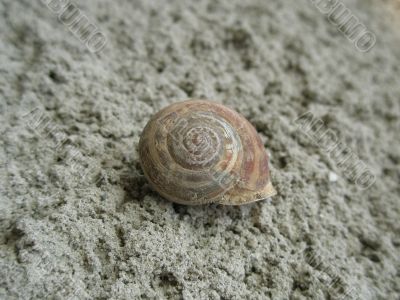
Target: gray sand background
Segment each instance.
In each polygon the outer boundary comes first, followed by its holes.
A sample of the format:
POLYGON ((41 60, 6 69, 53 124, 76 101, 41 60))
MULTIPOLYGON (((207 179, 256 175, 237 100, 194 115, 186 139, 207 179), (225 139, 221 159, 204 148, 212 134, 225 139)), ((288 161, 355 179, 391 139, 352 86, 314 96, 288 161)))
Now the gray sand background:
POLYGON ((400 10, 398 1, 344 1, 345 5, 378 37, 375 47, 368 53, 360 53, 310 1, 249 0, 207 1, 81 1, 78 6, 108 38, 107 46, 100 52, 93 55, 41 1, 0 0, 0 145, 0 299, 400 299, 400 124, 400 10), (270 200, 239 207, 208 206, 188 207, 167 202, 150 189, 139 166, 137 148, 141 130, 152 115, 165 105, 192 97, 214 99, 239 111, 255 125, 271 157, 272 181, 279 194, 270 200), (333 159, 298 129, 293 120, 308 110, 320 119, 377 175, 376 183, 366 191, 346 178, 333 159))

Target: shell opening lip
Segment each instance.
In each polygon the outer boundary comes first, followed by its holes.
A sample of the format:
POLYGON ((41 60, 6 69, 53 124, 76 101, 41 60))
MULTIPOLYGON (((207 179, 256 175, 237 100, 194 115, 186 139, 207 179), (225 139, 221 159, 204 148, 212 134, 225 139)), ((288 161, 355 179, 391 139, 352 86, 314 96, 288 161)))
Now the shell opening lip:
POLYGON ((224 205, 243 205, 268 199, 278 194, 277 193, 277 192, 270 181, 269 181, 265 187, 262 190, 254 192, 255 191, 249 191, 241 193, 233 194, 229 194, 225 197, 219 202, 217 203, 224 205))

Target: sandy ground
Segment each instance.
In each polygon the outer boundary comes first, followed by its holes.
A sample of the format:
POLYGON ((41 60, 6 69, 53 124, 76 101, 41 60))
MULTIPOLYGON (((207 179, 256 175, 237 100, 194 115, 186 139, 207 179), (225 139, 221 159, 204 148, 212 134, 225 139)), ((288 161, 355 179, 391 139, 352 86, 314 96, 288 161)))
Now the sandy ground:
POLYGON ((367 53, 362 53, 309 1, 252 0, 206 1, 81 1, 79 8, 107 38, 107 45, 99 53, 92 53, 42 1, 0 0, 0 130, 0 206, 0 299, 399 299, 400 291, 400 124, 400 11, 398 1, 345 1, 346 6, 377 38, 376 45, 367 53), (148 185, 139 166, 137 148, 141 130, 152 115, 165 105, 192 97, 214 99, 239 111, 254 124, 271 156, 272 180, 279 194, 270 200, 239 207, 213 205, 190 207, 173 204, 161 198, 148 185), (333 157, 300 130, 294 121, 307 110, 323 122, 376 176, 376 182, 367 190, 348 178, 333 157))

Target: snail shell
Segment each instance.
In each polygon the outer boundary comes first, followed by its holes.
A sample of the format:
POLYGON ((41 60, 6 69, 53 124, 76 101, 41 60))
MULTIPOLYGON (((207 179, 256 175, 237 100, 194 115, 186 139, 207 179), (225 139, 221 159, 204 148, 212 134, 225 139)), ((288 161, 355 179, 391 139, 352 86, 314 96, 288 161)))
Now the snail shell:
POLYGON ((268 157, 262 142, 255 129, 245 118, 230 108, 214 102, 203 100, 189 100, 170 105, 157 113, 148 123, 144 129, 139 144, 140 163, 146 177, 154 189, 167 199, 180 204, 195 205, 209 203, 217 203, 229 205, 239 205, 268 198, 276 194, 269 177, 268 157))

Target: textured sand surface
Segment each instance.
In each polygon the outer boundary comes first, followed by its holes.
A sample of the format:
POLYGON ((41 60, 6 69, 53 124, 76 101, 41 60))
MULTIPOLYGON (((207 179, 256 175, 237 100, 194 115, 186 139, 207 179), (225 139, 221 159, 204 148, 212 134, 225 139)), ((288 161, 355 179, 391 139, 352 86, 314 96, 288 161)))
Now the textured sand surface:
POLYGON ((0 0, 0 145, 0 299, 399 299, 400 291, 400 20, 399 2, 381 1, 345 1, 346 6, 378 37, 375 47, 368 53, 360 53, 310 1, 251 0, 207 1, 81 1, 79 7, 107 37, 108 43, 100 53, 92 54, 42 1, 0 0), (165 201, 148 187, 138 162, 137 147, 141 130, 152 115, 162 107, 191 97, 214 99, 239 111, 254 124, 271 156, 272 180, 279 194, 273 199, 241 207, 204 206, 186 207, 165 201), (298 129, 293 120, 308 110, 320 119, 376 174, 377 180, 371 188, 364 190, 347 178, 331 157, 298 129))

